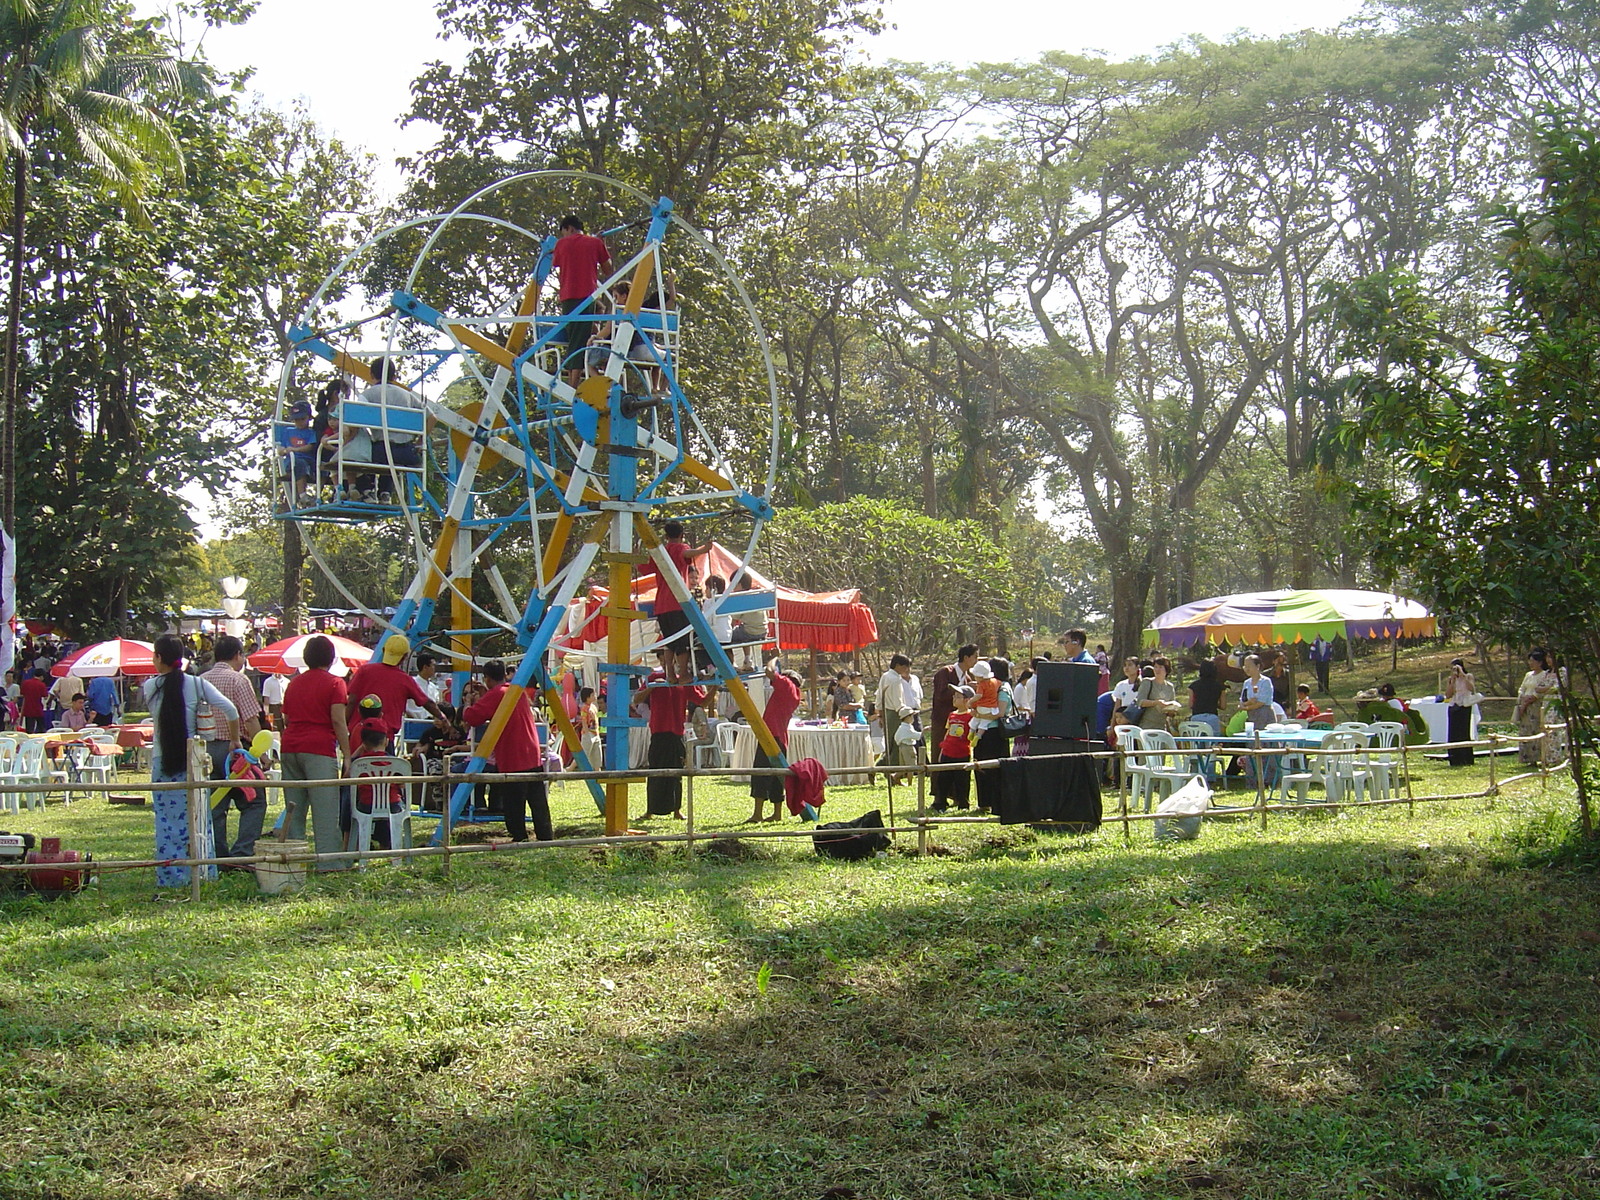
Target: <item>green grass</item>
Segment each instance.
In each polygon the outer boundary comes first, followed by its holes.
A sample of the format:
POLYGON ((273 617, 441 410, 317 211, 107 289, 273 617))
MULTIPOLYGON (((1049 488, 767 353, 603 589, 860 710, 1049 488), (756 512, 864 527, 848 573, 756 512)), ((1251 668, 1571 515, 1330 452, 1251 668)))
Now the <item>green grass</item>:
MULTIPOLYGON (((1199 842, 1156 847, 1146 825, 1077 839, 989 825, 940 832, 947 856, 919 860, 910 836, 887 858, 853 867, 816 860, 807 842, 751 844, 734 856, 651 847, 457 858, 447 879, 436 862, 320 879, 298 897, 261 899, 248 876, 226 876, 199 905, 152 903, 150 874, 114 875, 72 901, 0 903, 0 1197, 833 1197, 1600 1197, 1595 958, 1600 911, 1594 876, 1529 865, 1562 837, 1571 798, 1534 782, 1496 799, 1346 813, 1211 822, 1199 842)), ((104 858, 148 853, 150 813, 84 801, 4 823, 53 833, 104 858)), ((701 820, 716 829, 749 815, 742 789, 700 784, 701 820)), ((557 828, 595 833, 593 805, 570 783, 557 789, 557 828)), ((835 790, 832 816, 880 805, 881 793, 835 790)))

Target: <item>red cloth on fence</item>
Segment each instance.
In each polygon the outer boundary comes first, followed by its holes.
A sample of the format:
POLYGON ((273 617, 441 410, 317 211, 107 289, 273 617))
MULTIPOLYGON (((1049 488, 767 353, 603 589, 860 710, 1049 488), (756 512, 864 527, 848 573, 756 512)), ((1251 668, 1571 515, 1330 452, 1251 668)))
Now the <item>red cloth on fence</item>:
POLYGON ((826 769, 817 759, 807 758, 790 764, 790 773, 784 777, 785 796, 790 815, 800 816, 806 803, 814 809, 820 809, 825 801, 825 784, 829 776, 826 769))

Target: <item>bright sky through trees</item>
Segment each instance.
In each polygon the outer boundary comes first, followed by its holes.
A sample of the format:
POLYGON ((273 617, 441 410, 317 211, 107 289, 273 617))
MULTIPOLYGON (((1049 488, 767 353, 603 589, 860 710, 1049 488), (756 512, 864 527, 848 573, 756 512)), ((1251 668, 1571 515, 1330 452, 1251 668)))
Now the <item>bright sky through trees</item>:
MULTIPOLYGON (((455 60, 454 48, 438 40, 433 0, 263 0, 258 14, 244 26, 208 31, 204 44, 208 57, 225 68, 256 67, 253 87, 275 106, 303 97, 313 117, 331 131, 376 153, 382 162, 380 178, 391 191, 399 181, 391 160, 429 145, 434 131, 424 127, 399 128, 395 120, 409 106, 410 84, 424 63, 440 58, 455 60)), ((890 0, 882 6, 890 28, 862 48, 873 58, 933 61, 1007 60, 1030 57, 1044 49, 1101 52, 1118 58, 1146 53, 1193 33, 1220 40, 1241 29, 1272 36, 1303 28, 1328 28, 1359 9, 1358 0, 1138 0, 1112 5, 1047 4, 1039 0, 987 0, 981 5, 945 0, 890 0)))

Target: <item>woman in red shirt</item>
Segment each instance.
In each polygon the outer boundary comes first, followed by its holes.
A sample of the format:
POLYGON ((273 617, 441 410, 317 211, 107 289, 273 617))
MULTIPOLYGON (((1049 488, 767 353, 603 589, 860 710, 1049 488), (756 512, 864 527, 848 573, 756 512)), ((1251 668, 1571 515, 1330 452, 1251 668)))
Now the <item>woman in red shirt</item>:
POLYGON ((23 680, 20 686, 21 692, 21 715, 27 732, 37 734, 45 732, 44 709, 44 701, 49 691, 49 686, 38 673, 23 680))
MULTIPOLYGON (((508 833, 514 842, 528 841, 526 814, 531 809, 537 841, 551 841, 554 837, 545 781, 541 775, 530 775, 524 778, 493 783, 490 787, 491 796, 502 814, 508 833)), ((539 772, 544 767, 535 716, 527 695, 524 691, 519 697, 493 749, 497 773, 512 774, 539 772)), ((493 719, 508 690, 505 664, 498 659, 484 663, 483 674, 490 687, 461 716, 468 728, 486 724, 493 719)))
MULTIPOLYGON (((282 706, 284 725, 280 750, 282 780, 320 781, 340 778, 340 765, 349 766, 350 752, 346 715, 348 697, 345 682, 329 673, 336 656, 332 642, 325 636, 309 638, 302 652, 308 669, 295 677, 287 685, 282 706)), ((340 823, 339 787, 331 784, 316 787, 285 789, 287 811, 284 823, 288 838, 305 838, 307 810, 311 813, 316 851, 321 855, 345 848, 340 823)), ((318 871, 345 870, 353 864, 351 859, 332 859, 317 863, 318 871)))

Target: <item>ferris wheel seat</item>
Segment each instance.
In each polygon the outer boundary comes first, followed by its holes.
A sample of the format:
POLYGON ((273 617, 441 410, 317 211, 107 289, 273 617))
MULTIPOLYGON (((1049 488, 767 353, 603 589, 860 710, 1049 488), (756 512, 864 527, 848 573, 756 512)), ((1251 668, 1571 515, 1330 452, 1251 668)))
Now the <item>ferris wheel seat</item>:
POLYGON ((340 416, 343 424, 385 433, 391 436, 420 436, 424 431, 426 414, 422 410, 394 405, 346 400, 340 405, 340 416))

